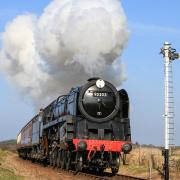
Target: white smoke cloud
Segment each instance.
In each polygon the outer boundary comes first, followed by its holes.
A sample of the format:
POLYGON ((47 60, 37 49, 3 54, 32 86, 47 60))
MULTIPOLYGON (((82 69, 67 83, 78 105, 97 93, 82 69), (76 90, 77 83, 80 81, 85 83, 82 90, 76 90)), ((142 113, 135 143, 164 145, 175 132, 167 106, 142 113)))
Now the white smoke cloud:
POLYGON ((71 87, 80 85, 86 81, 89 77, 98 76, 110 81, 116 85, 120 85, 122 81, 126 79, 123 66, 119 58, 128 40, 129 32, 127 26, 127 21, 119 0, 54 0, 46 7, 40 18, 33 14, 27 14, 16 17, 12 22, 8 23, 5 29, 1 36, 2 42, 2 47, 0 53, 0 66, 7 76, 8 80, 14 84, 23 95, 30 98, 36 107, 44 106, 56 97, 61 94, 67 93, 71 87))

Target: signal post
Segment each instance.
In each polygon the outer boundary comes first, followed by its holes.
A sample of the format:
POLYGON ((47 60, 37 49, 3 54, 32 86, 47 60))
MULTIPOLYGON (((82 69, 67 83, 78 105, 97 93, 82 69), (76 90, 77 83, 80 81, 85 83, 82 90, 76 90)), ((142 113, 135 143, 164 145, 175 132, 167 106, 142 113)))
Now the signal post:
POLYGON ((163 154, 164 158, 164 163, 163 172, 164 180, 169 180, 169 148, 173 145, 175 145, 171 142, 174 141, 174 137, 171 135, 174 135, 174 119, 173 121, 174 115, 173 93, 172 68, 172 64, 171 64, 173 60, 178 59, 180 58, 180 54, 178 53, 176 53, 176 49, 171 48, 171 44, 170 44, 167 42, 165 42, 163 48, 161 48, 161 52, 159 53, 163 54, 164 60, 164 103, 164 124, 165 122, 164 129, 164 135, 165 137, 163 154))

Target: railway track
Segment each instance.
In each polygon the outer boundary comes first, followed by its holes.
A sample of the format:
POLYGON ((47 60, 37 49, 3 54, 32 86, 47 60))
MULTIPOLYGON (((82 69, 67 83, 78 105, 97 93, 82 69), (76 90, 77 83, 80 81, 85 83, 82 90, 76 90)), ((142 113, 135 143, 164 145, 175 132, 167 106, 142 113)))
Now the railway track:
POLYGON ((71 174, 74 176, 78 177, 82 177, 84 179, 89 179, 104 180, 147 180, 146 178, 142 178, 138 177, 125 175, 117 174, 114 176, 111 175, 113 174, 106 172, 100 175, 96 174, 81 172, 76 173, 75 171, 71 170, 68 171, 60 169, 60 171, 63 171, 64 173, 71 174))
POLYGON ((148 180, 146 178, 134 177, 135 176, 121 175, 119 174, 115 176, 115 179, 124 180, 148 180))
POLYGON ((102 180, 149 180, 146 178, 144 178, 132 176, 120 174, 112 175, 112 173, 108 172, 104 172, 100 174, 99 175, 97 171, 97 173, 93 173, 92 171, 82 172, 77 172, 73 170, 67 170, 55 167, 53 167, 49 165, 45 166, 42 163, 38 162, 34 163, 30 162, 33 164, 37 164, 43 166, 43 167, 53 169, 53 171, 54 171, 62 175, 62 174, 71 175, 73 179, 76 178, 76 177, 84 180, 84 179, 89 180, 87 179, 102 180))

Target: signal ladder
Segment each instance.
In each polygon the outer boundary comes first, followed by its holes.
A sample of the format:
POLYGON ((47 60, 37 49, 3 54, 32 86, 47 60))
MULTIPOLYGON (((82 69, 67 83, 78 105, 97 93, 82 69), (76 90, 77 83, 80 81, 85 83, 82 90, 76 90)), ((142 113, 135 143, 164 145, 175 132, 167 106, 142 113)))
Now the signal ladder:
POLYGON ((168 116, 169 121, 168 122, 168 133, 169 137, 168 142, 170 149, 170 154, 172 154, 172 148, 175 147, 175 131, 174 114, 174 104, 173 87, 173 78, 172 65, 171 61, 165 63, 165 71, 166 79, 165 86, 166 92, 165 90, 166 96, 165 105, 167 109, 166 109, 168 113, 165 115, 168 116))

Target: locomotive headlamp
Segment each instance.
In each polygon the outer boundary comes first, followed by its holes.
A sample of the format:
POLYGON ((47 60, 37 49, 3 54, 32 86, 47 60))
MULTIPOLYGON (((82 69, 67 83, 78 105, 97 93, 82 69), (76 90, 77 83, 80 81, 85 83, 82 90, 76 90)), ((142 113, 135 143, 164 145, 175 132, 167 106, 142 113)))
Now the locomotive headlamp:
POLYGON ((105 84, 104 80, 100 79, 99 78, 96 82, 96 86, 99 88, 103 88, 105 85, 105 84))
POLYGON ((85 141, 82 141, 78 142, 78 143, 77 147, 79 151, 85 151, 87 147, 87 145, 85 141))
POLYGON ((127 154, 128 153, 132 150, 132 145, 129 143, 125 143, 127 144, 123 144, 122 149, 123 152, 127 154))

